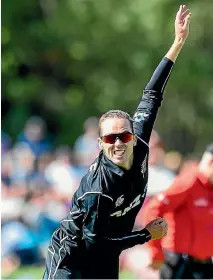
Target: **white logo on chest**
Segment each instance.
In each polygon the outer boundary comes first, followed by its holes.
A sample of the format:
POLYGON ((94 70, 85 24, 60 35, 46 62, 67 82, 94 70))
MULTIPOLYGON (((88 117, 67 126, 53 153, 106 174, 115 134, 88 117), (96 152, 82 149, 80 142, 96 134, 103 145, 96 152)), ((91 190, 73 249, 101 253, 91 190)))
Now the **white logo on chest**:
POLYGON ((140 199, 142 195, 140 193, 130 204, 129 206, 121 210, 115 212, 110 215, 110 216, 114 216, 118 217, 123 216, 128 213, 131 209, 135 208, 136 206, 140 204, 141 200, 140 199))
POLYGON ((122 195, 116 200, 115 205, 115 207, 117 207, 121 205, 124 201, 124 195, 122 195))

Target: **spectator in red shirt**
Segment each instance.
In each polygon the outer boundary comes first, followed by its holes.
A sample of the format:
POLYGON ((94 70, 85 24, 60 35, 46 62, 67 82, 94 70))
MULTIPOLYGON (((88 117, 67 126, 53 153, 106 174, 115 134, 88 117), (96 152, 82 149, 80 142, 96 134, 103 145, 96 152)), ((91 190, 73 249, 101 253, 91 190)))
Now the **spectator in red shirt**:
POLYGON ((145 222, 149 222, 157 217, 162 216, 166 218, 169 228, 167 236, 161 240, 151 240, 148 245, 151 250, 151 256, 152 262, 149 266, 154 269, 160 269, 160 279, 208 279, 213 278, 213 143, 206 149, 198 166, 191 169, 178 175, 170 187, 156 196, 150 201, 147 204, 143 210, 145 222))

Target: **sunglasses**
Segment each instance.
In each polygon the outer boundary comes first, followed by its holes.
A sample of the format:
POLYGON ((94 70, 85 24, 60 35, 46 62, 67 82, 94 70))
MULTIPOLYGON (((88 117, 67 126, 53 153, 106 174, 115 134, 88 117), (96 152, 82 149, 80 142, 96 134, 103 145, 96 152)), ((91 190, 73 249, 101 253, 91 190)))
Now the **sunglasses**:
POLYGON ((128 132, 123 132, 125 133, 115 134, 111 134, 100 137, 102 141, 108 144, 114 144, 116 141, 118 137, 123 143, 126 143, 132 140, 133 140, 134 135, 132 133, 128 132))

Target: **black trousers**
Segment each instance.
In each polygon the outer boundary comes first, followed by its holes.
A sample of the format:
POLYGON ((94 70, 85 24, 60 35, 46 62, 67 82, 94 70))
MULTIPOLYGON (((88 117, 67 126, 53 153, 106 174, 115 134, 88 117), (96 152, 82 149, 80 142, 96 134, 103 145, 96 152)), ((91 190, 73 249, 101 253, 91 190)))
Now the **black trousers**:
POLYGON ((119 275, 119 256, 120 255, 105 251, 99 251, 95 254, 91 254, 83 250, 61 233, 60 229, 53 234, 49 247, 46 259, 46 266, 44 274, 43 279, 118 279, 119 275))
POLYGON ((165 254, 165 262, 163 266, 160 271, 160 279, 213 279, 213 263, 211 259, 204 261, 206 262, 199 261, 190 256, 173 252, 170 252, 166 251, 165 254))

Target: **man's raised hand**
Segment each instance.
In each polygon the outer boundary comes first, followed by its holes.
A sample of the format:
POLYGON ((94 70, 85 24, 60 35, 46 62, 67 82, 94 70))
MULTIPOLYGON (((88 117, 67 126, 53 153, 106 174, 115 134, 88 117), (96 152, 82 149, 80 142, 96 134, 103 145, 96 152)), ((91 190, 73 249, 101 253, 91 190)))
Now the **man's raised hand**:
POLYGON ((181 5, 177 13, 175 21, 175 40, 176 40, 180 43, 184 43, 187 38, 189 33, 189 29, 191 14, 190 9, 188 9, 186 5, 181 5))

